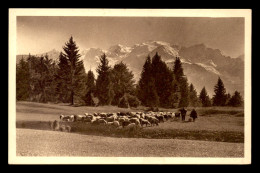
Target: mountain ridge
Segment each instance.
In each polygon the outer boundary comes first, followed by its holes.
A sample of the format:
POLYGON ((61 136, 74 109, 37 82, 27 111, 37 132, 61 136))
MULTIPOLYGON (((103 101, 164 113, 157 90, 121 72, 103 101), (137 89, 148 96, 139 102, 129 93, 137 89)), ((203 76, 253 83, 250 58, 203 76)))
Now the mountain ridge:
MULTIPOLYGON (((125 63, 131 71, 133 71, 135 81, 138 82, 143 65, 148 55, 152 58, 156 52, 161 56, 162 60, 166 62, 167 66, 172 69, 176 57, 180 57, 184 70, 184 72, 188 79, 188 83, 193 83, 198 93, 198 94, 205 85, 208 92, 211 97, 214 93, 214 86, 217 82, 217 78, 221 77, 228 92, 232 93, 237 89, 243 96, 244 88, 244 61, 240 58, 236 59, 222 54, 221 50, 207 47, 205 44, 199 44, 186 47, 172 44, 162 41, 146 41, 148 42, 139 43, 132 46, 125 46, 120 44, 112 45, 106 50, 98 48, 91 48, 85 49, 79 52, 82 56, 81 58, 83 61, 86 72, 91 69, 97 77, 96 68, 99 63, 100 56, 105 53, 109 61, 109 65, 112 66, 121 61, 125 63)), ((54 49, 51 56, 48 54, 50 58, 57 59, 57 53, 54 49)))

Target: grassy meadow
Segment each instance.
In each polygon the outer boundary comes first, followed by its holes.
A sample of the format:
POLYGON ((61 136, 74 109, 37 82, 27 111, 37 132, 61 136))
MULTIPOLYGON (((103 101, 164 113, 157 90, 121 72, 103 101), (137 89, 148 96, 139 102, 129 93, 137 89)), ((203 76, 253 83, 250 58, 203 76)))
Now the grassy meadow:
MULTIPOLYGON (((118 129, 111 127, 99 125, 95 125, 79 122, 74 123, 70 122, 63 123, 70 124, 72 128, 72 132, 88 135, 108 136, 115 137, 127 137, 161 139, 184 139, 193 140, 214 141, 223 142, 244 143, 244 112, 243 108, 219 107, 210 107, 208 108, 196 108, 198 115, 196 122, 188 122, 189 116, 187 116, 185 122, 169 120, 169 121, 159 124, 159 126, 145 127, 138 129, 134 132, 129 132, 122 129, 118 129)), ((16 128, 22 128, 44 130, 50 130, 50 121, 59 120, 59 116, 61 113, 66 115, 73 114, 83 114, 86 112, 90 113, 97 112, 112 112, 145 111, 145 107, 141 107, 134 109, 125 109, 112 106, 88 107, 84 106, 74 107, 67 104, 54 104, 52 103, 48 104, 28 102, 17 102, 16 107, 16 128)), ((170 111, 177 112, 177 109, 160 109, 160 111, 170 111)), ((192 108, 188 108, 187 114, 189 115, 192 108)))
POLYGON ((103 136, 89 135, 82 135, 74 133, 69 133, 53 131, 29 129, 25 129, 17 128, 16 132, 17 136, 17 143, 16 152, 17 156, 53 156, 57 157, 61 156, 66 157, 66 156, 97 157, 209 157, 236 158, 244 156, 244 143, 232 143, 208 141, 190 140, 168 139, 153 139, 141 138, 119 138, 103 136))

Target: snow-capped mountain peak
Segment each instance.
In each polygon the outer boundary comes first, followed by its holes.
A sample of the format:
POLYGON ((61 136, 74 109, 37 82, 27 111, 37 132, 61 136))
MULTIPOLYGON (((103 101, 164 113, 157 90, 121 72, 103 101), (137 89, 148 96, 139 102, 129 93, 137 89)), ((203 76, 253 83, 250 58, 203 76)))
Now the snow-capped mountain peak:
MULTIPOLYGON (((100 62, 101 55, 105 53, 109 61, 109 65, 112 67, 121 61, 123 61, 133 73, 136 82, 138 82, 145 61, 148 55, 152 58, 157 53, 168 66, 171 70, 176 57, 180 57, 184 70, 184 72, 188 79, 188 81, 194 85, 198 92, 205 86, 209 95, 212 95, 214 91, 213 89, 219 75, 223 80, 227 91, 232 91, 237 90, 243 93, 243 80, 244 62, 239 59, 224 56, 220 50, 206 47, 204 44, 195 45, 188 47, 183 47, 175 44, 171 44, 163 41, 147 41, 145 42, 136 44, 132 46, 125 46, 121 44, 114 45, 105 50, 98 48, 90 48, 84 49, 80 52, 86 72, 91 69, 97 78, 96 68, 100 62)), ((51 59, 56 59, 58 58, 60 52, 55 49, 47 53, 51 59)), ((23 57, 21 55, 16 57, 23 57)))
POLYGON ((132 48, 130 47, 124 46, 120 44, 116 44, 118 45, 111 46, 108 50, 112 55, 117 56, 124 55, 131 52, 132 48))

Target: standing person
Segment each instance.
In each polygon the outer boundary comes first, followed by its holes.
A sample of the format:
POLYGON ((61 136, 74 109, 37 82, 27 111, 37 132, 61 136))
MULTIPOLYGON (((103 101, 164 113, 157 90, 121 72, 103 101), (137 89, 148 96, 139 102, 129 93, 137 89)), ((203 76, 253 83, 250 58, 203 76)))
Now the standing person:
POLYGON ((195 109, 193 109, 190 114, 190 116, 193 120, 194 123, 195 121, 195 120, 197 117, 197 111, 196 113, 195 109))
POLYGON ((181 112, 182 120, 183 121, 185 121, 185 118, 187 110, 186 111, 184 107, 179 111, 181 112))

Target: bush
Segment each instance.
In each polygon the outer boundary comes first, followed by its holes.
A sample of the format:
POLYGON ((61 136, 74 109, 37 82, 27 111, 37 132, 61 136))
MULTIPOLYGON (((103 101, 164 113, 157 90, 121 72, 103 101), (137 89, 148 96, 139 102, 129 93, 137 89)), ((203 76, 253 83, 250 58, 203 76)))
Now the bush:
POLYGON ((135 107, 135 108, 139 106, 140 106, 141 103, 137 97, 132 95, 127 95, 127 99, 130 106, 131 107, 135 107))
POLYGON ((120 98, 119 102, 118 107, 123 108, 129 108, 130 107, 127 99, 126 96, 122 96, 124 97, 120 98))

